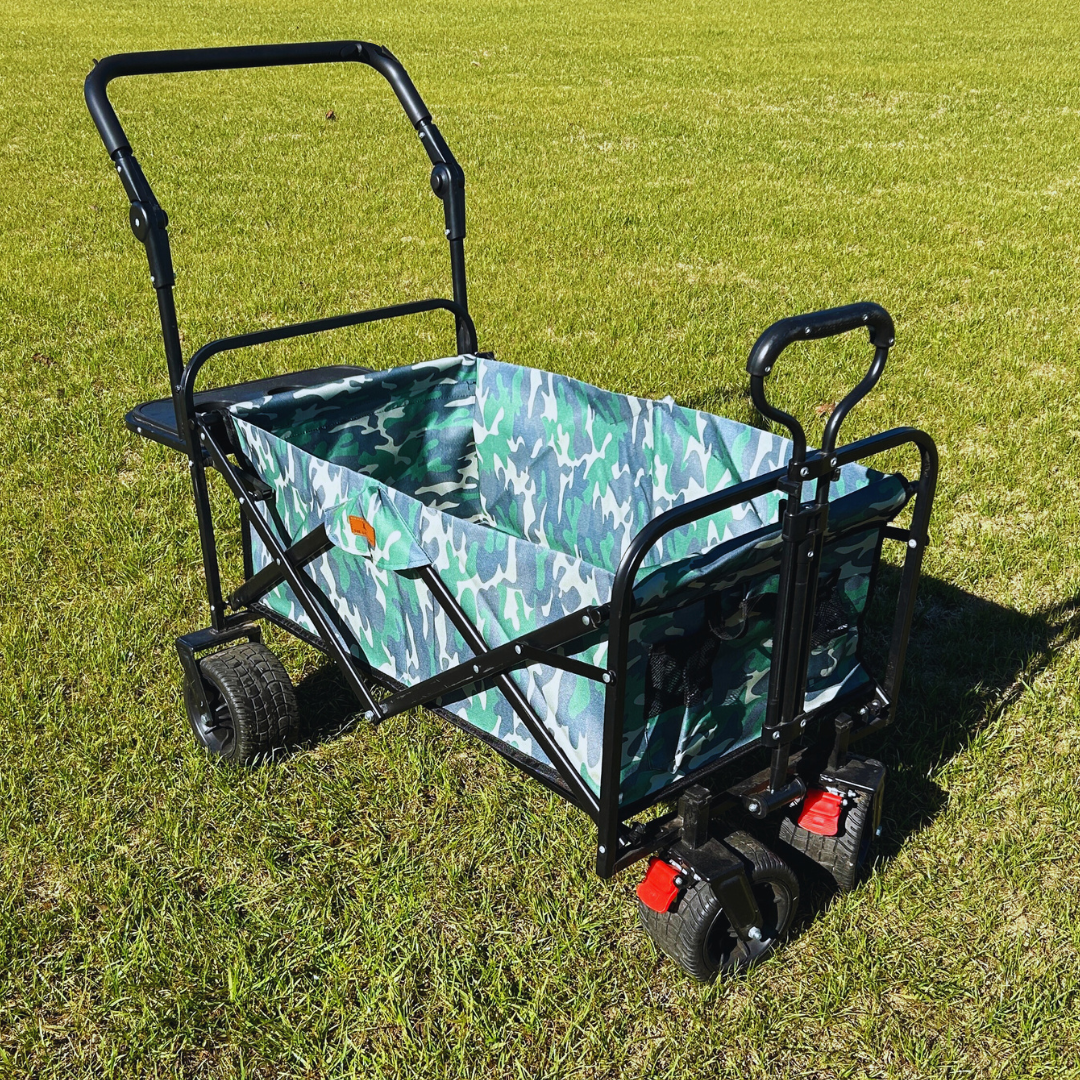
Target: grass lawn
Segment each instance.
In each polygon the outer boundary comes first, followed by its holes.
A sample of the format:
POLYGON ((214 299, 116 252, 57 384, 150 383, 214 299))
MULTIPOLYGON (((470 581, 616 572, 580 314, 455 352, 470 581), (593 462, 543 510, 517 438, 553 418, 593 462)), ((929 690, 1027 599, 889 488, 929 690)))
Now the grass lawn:
MULTIPOLYGON (((1012 1077, 1080 1075, 1080 460, 1080 205, 1080 46, 1074 5, 1062 0, 712 3, 324 3, 5 0, 0 21, 0 871, 0 1076, 249 1077, 1012 1077), (899 719, 875 748, 890 767, 881 855, 869 881, 845 898, 809 897, 792 941, 746 977, 702 988, 657 954, 635 923, 635 870, 605 884, 591 874, 591 832, 584 817, 423 711, 373 728, 354 723, 339 680, 314 651, 273 634, 310 713, 336 735, 276 766, 239 773, 211 767, 186 730, 172 640, 208 620, 187 472, 180 457, 125 433, 124 411, 168 389, 145 258, 127 228, 127 204, 81 99, 91 57, 136 49, 354 37, 384 42, 401 57, 467 172, 470 298, 482 345, 506 359, 751 420, 743 362, 756 335, 777 317, 865 298, 885 304, 897 319, 898 343, 881 386, 848 423, 849 437, 909 422, 938 439, 943 472, 899 719)), ((449 291, 441 210, 427 186, 428 164, 389 90, 368 68, 341 67, 119 81, 112 96, 171 223, 181 327, 189 351, 214 335, 449 291)), ((434 315, 407 328, 355 330, 215 361, 222 383, 316 362, 391 366, 452 350, 448 324, 434 315)), ((863 337, 793 351, 773 380, 778 401, 803 415, 841 395, 870 355, 863 337)), ((223 552, 236 584, 238 543, 223 552)))

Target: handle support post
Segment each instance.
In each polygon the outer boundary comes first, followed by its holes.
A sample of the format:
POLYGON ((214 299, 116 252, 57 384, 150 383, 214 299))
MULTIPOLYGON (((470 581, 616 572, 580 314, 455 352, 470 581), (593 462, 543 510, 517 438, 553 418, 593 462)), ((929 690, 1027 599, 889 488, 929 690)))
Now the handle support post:
POLYGON ((780 320, 767 329, 754 345, 747 362, 752 399, 762 415, 788 428, 793 446, 785 480, 778 485, 785 497, 781 505, 782 548, 778 584, 776 621, 762 741, 773 750, 774 762, 768 790, 786 790, 787 745, 799 735, 806 722, 804 715, 807 671, 810 657, 820 566, 828 522, 829 488, 837 466, 835 451, 840 428, 849 411, 877 385, 896 337, 893 322, 886 309, 874 303, 859 303, 780 320), (859 328, 867 329, 875 354, 866 374, 835 408, 825 427, 820 450, 808 455, 805 431, 796 418, 770 404, 765 395, 765 380, 786 348, 795 342, 837 336, 859 328), (813 500, 802 501, 803 482, 817 481, 813 500))

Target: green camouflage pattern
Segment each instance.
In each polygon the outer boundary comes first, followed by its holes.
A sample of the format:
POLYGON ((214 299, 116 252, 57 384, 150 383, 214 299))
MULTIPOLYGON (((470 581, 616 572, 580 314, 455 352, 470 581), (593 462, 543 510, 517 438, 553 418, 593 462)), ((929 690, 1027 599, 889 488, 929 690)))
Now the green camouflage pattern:
MULTIPOLYGON (((472 653, 414 572, 432 565, 492 647, 577 610, 609 600, 618 559, 637 531, 662 511, 781 467, 791 452, 788 441, 754 428, 673 404, 618 395, 552 374, 467 355, 358 376, 231 406, 238 444, 274 494, 268 505, 283 541, 292 543, 322 523, 335 546, 306 569, 328 599, 346 645, 375 669, 409 686, 469 659, 472 653)), ((759 737, 767 688, 780 542, 776 492, 671 532, 647 556, 635 589, 639 609, 631 630, 621 788, 624 803, 655 795, 676 780, 759 737)), ((870 680, 857 659, 858 629, 884 526, 908 500, 904 479, 846 465, 831 491, 830 531, 820 573, 829 619, 817 635, 808 673, 808 705, 818 706, 870 680)), ((542 664, 512 673, 561 750, 595 792, 599 790, 605 686, 542 664)), ((484 686, 448 696, 436 703, 540 763, 549 763, 499 692, 484 686)), ((263 603, 308 631, 314 630, 288 586, 281 585, 263 603)), ((566 650, 586 663, 606 664, 604 627, 566 650)), ((265 566, 269 553, 252 537, 254 569, 265 566)))

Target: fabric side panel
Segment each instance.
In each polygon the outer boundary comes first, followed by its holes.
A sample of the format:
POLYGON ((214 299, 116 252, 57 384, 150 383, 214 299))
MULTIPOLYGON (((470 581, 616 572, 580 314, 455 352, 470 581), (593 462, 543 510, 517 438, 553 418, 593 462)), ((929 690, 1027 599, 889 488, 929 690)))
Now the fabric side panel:
POLYGON ((455 357, 356 376, 324 385, 278 394, 233 406, 232 414, 277 436, 318 458, 369 475, 441 510, 467 517, 479 514, 473 435, 475 361, 472 357, 455 357))
POLYGON ((475 436, 481 505, 493 524, 509 533, 612 571, 622 551, 651 515, 654 402, 610 394, 551 373, 480 359, 477 368, 477 402, 475 436))
MULTIPOLYGON (((656 794, 678 779, 758 739, 765 716, 775 626, 780 544, 775 534, 734 555, 710 577, 700 577, 683 587, 683 603, 640 620, 632 626, 627 675, 627 701, 622 778, 622 802, 636 801, 656 794)), ((879 556, 883 524, 877 523, 828 540, 822 553, 811 650, 807 673, 806 710, 817 709, 872 682, 859 657, 861 622, 868 604, 870 584, 879 556)))
MULTIPOLYGON (((307 565, 305 572, 329 600, 339 639, 374 668, 408 685, 434 674, 431 598, 418 589, 415 579, 380 566, 371 560, 335 547, 307 565)), ((372 481, 313 457, 265 431, 234 418, 234 424, 243 447, 259 475, 274 491, 272 503, 266 504, 283 540, 290 545, 323 523, 326 509, 355 499, 372 481)), ((311 632, 315 630, 290 587, 282 584, 263 600, 273 610, 311 632)), ((418 505, 405 500, 394 507, 412 530, 416 530, 418 505)), ((255 538, 252 547, 256 571, 267 562, 266 548, 255 538)))
MULTIPOLYGON (((606 602, 610 595, 611 576, 587 564, 487 527, 425 511, 418 539, 435 569, 491 648, 587 606, 606 602)), ((574 769, 597 791, 599 787, 604 698, 602 684, 546 666, 534 665, 510 674, 574 769)), ((538 761, 549 763, 527 728, 498 691, 487 687, 473 694, 467 689, 444 697, 438 704, 538 761)), ((473 654, 444 612, 436 608, 434 619, 437 663, 442 671, 469 660, 473 654)), ((603 663, 607 645, 595 636, 576 642, 570 654, 589 663, 603 663)))

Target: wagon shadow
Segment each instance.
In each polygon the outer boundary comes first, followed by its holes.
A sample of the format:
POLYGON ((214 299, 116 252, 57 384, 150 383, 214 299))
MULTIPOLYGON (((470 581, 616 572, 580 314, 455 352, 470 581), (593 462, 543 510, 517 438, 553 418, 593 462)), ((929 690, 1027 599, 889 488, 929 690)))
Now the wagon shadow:
POLYGON ((336 665, 332 661, 324 659, 322 663, 295 684, 301 724, 300 749, 312 749, 319 744, 339 738, 361 722, 360 704, 349 689, 336 665))
MULTIPOLYGON (((930 778, 972 743, 1051 662, 1056 652, 1080 635, 1080 595, 1031 614, 1001 606, 935 578, 923 577, 920 582, 897 721, 880 740, 868 742, 865 752, 887 765, 882 835, 874 847, 877 865, 892 861, 908 838, 926 827, 944 810, 948 794, 930 778)), ((869 618, 864 649, 869 668, 882 671, 891 611, 886 598, 894 596, 899 575, 895 568, 882 565, 876 602, 869 618)), ((822 875, 810 875, 805 881, 800 925, 806 926, 833 900, 834 891, 822 875)))
MULTIPOLYGON (((884 735, 858 749, 883 761, 887 767, 882 836, 875 846, 877 864, 886 863, 895 857, 908 838, 928 826, 943 811, 948 795, 930 777, 963 750, 1021 694, 1025 686, 1050 664, 1055 653, 1080 635, 1080 595, 1033 613, 1024 613, 989 601, 936 578, 921 578, 907 657, 899 718, 884 735)), ((306 747, 339 737, 361 721, 357 704, 334 665, 327 660, 296 684, 306 747)), ((883 564, 864 632, 864 656, 871 671, 883 672, 899 575, 897 568, 883 564)), ((833 900, 834 890, 811 864, 797 867, 804 882, 799 929, 808 925, 833 900)), ((797 853, 784 851, 784 855, 798 861, 797 853)))

